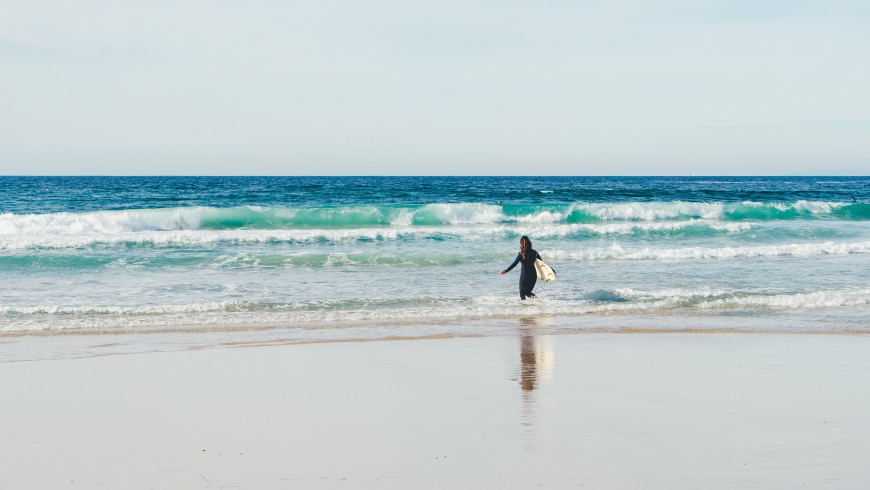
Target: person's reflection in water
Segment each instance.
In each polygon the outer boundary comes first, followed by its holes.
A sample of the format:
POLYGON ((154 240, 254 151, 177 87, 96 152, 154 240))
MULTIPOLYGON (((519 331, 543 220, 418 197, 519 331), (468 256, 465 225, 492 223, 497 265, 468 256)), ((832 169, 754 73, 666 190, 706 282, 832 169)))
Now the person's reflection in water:
POLYGON ((519 383, 522 389, 521 422, 523 429, 522 442, 527 450, 535 450, 537 435, 537 430, 535 418, 536 406, 533 392, 537 383, 537 359, 534 334, 535 318, 520 318, 520 370, 519 383))
POLYGON ((542 319, 535 317, 520 318, 520 363, 519 382, 522 394, 521 424, 524 428, 523 440, 527 449, 533 450, 538 437, 536 419, 542 409, 535 398, 534 391, 538 389, 542 377, 546 378, 552 373, 555 357, 552 351, 551 338, 547 336, 539 336, 542 327, 547 324, 549 319, 542 319))
POLYGON ((519 378, 521 387, 524 392, 530 392, 536 389, 542 376, 546 377, 551 374, 554 367, 555 354, 552 350, 552 337, 540 331, 552 322, 550 318, 525 317, 520 319, 520 374, 519 378))
POLYGON ((535 389, 537 381, 537 354, 535 346, 535 336, 525 332, 521 335, 520 342, 520 350, 521 370, 520 383, 523 391, 531 391, 535 389))

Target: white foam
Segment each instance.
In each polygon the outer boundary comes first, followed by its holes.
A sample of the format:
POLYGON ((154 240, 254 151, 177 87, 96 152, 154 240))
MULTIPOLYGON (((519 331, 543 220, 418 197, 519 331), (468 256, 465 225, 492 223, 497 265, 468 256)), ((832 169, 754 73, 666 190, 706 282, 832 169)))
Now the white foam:
POLYGON ((0 214, 0 235, 52 235, 97 234, 108 235, 127 232, 194 229, 199 228, 203 215, 208 208, 200 207, 153 209, 117 211, 103 211, 84 213, 70 213, 66 212, 46 214, 34 214, 22 215, 7 213, 0 214))
POLYGON ((870 288, 850 291, 819 291, 781 294, 749 291, 726 292, 720 299, 717 291, 664 290, 647 292, 631 290, 634 300, 620 302, 564 301, 541 299, 519 304, 512 296, 490 295, 467 299, 457 299, 446 302, 431 298, 408 302, 405 307, 380 307, 376 304, 347 305, 337 308, 328 301, 315 304, 260 305, 235 301, 212 302, 186 305, 104 306, 55 306, 1 307, 0 314, 13 316, 11 323, 0 316, 0 331, 23 331, 77 329, 151 328, 156 327, 242 325, 303 325, 307 327, 320 324, 361 322, 523 317, 531 315, 574 315, 620 313, 651 313, 672 311, 676 309, 709 311, 739 308, 808 309, 839 307, 858 307, 870 305, 870 288), (702 299, 712 296, 716 299, 702 299))
POLYGON ((706 219, 721 219, 724 215, 724 205, 720 203, 700 203, 676 201, 674 202, 640 202, 618 203, 578 203, 571 206, 571 210, 576 210, 601 219, 610 220, 643 220, 648 221, 666 219, 674 219, 682 217, 696 217, 706 219))
POLYGON ((765 207, 772 207, 780 211, 787 211, 792 210, 808 212, 812 214, 820 214, 824 215, 829 214, 836 210, 849 205, 848 203, 799 200, 793 203, 768 203, 748 201, 740 203, 745 206, 758 208, 765 207))
POLYGON ((110 305, 87 305, 75 306, 53 305, 12 306, 0 306, 0 314, 5 315, 112 315, 116 316, 169 314, 237 311, 245 308, 248 303, 235 301, 216 301, 212 302, 174 305, 173 304, 155 305, 124 306, 110 305))
POLYGON ((753 228, 753 225, 746 223, 709 223, 708 225, 711 229, 719 231, 726 231, 732 233, 742 232, 753 228))
POLYGON ((695 289, 683 289, 675 288, 647 291, 628 288, 619 288, 612 291, 621 297, 630 300, 641 300, 671 298, 689 298, 712 297, 720 296, 730 294, 734 294, 734 291, 707 288, 695 289))
POLYGON ((870 290, 864 290, 843 292, 819 291, 804 293, 773 295, 759 295, 730 297, 702 302, 696 307, 704 309, 717 309, 731 307, 753 307, 790 309, 795 308, 814 308, 856 306, 866 305, 870 304, 870 290))
POLYGON ((565 220, 565 216, 563 213, 547 211, 541 212, 526 216, 520 216, 515 219, 515 221, 522 224, 533 223, 557 223, 565 220))
POLYGON ((430 213, 437 217, 441 223, 450 224, 476 224, 497 223, 505 221, 507 219, 500 206, 475 203, 440 203, 438 204, 430 204, 425 206, 416 212, 422 214, 430 213))
POLYGON ((629 235, 640 232, 674 231, 695 226, 705 226, 725 232, 741 232, 751 229, 753 225, 742 223, 727 223, 709 224, 699 220, 643 223, 577 224, 546 224, 546 217, 541 217, 542 225, 496 223, 492 224, 460 224, 452 226, 405 226, 334 229, 265 229, 204 230, 200 229, 125 231, 119 229, 98 231, 95 226, 86 232, 74 233, 30 233, 0 234, 0 250, 79 248, 97 245, 113 246, 126 244, 160 246, 193 246, 223 243, 238 244, 247 243, 254 244, 272 242, 343 242, 359 240, 390 240, 450 236, 461 239, 475 240, 501 238, 512 234, 527 234, 543 239, 564 237, 581 232, 605 235, 629 235))
POLYGON ((412 210, 404 209, 399 211, 395 217, 390 220, 390 225, 400 227, 409 227, 413 224, 413 220, 414 214, 412 210))
MULTIPOLYGON (((799 201, 792 203, 766 203, 747 201, 740 203, 707 203, 675 201, 671 202, 585 203, 574 203, 565 208, 557 206, 521 216, 506 216, 501 206, 479 203, 440 203, 408 208, 384 208, 374 205, 331 208, 270 208, 259 206, 242 206, 235 208, 190 207, 84 212, 65 212, 42 214, 0 214, 0 236, 43 235, 115 234, 127 232, 192 230, 201 228, 204 218, 220 221, 223 217, 232 220, 238 217, 256 219, 260 215, 268 225, 270 215, 286 222, 299 219, 299 227, 307 226, 308 213, 314 216, 312 224, 317 224, 319 219, 328 221, 321 226, 328 228, 329 216, 347 215, 370 218, 369 227, 382 223, 386 218, 392 226, 404 227, 412 225, 418 217, 423 223, 451 225, 476 224, 495 224, 509 222, 537 224, 552 223, 564 223, 574 211, 606 221, 647 221, 685 219, 702 220, 722 220, 726 214, 740 207, 759 208, 767 207, 781 211, 794 210, 817 215, 828 215, 849 204, 844 203, 813 201, 799 201)), ((719 222, 710 226, 728 226, 719 222)))
POLYGON ((310 242, 325 241, 336 242, 365 239, 372 240, 394 240, 405 234, 413 235, 433 233, 432 229, 416 229, 365 228, 363 229, 307 230, 188 230, 166 231, 122 232, 106 234, 90 233, 63 235, 33 235, 0 236, 0 250, 20 250, 46 248, 50 249, 63 248, 78 248, 99 245, 115 246, 127 244, 161 246, 195 246, 222 243, 238 244, 245 243, 254 244, 272 242, 310 242))
POLYGON ((587 261, 592 260, 680 260, 754 258, 759 257, 794 257, 805 256, 862 254, 870 253, 870 242, 837 243, 828 241, 823 243, 812 243, 773 245, 749 247, 696 247, 674 248, 624 248, 617 243, 605 248, 578 250, 541 250, 541 254, 551 260, 587 261))
POLYGON ((708 222, 696 219, 682 221, 661 222, 612 223, 600 224, 564 224, 539 227, 528 229, 529 233, 534 232, 534 237, 543 238, 566 236, 585 231, 593 234, 610 235, 628 235, 640 232, 675 231, 693 227, 708 227, 715 230, 733 233, 742 232, 752 229, 754 225, 747 223, 708 222))

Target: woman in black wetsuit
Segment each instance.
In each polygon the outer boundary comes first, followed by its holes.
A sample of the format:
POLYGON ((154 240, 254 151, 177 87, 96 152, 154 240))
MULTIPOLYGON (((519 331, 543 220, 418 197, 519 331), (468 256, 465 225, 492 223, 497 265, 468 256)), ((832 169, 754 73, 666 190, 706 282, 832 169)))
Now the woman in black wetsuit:
POLYGON ((537 274, 534 266, 535 260, 541 257, 532 247, 530 239, 526 236, 522 236, 520 240, 520 251, 513 263, 506 269, 500 272, 501 276, 512 270, 519 262, 521 265, 521 272, 519 280, 519 289, 521 301, 528 297, 532 298, 536 297, 532 292, 537 280, 537 274))

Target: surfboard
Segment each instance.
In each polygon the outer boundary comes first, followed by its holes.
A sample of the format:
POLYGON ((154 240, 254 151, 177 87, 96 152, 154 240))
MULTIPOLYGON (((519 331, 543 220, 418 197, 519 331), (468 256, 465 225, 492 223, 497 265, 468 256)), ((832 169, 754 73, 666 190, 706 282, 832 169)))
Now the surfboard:
POLYGON ((534 264, 537 276, 541 279, 548 283, 554 281, 556 278, 556 274, 554 270, 540 259, 536 259, 534 264))

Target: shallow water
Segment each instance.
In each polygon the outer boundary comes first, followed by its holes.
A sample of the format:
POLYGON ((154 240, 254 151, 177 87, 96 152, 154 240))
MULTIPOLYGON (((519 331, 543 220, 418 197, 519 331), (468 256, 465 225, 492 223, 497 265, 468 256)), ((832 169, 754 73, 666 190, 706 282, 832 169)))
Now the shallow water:
POLYGON ((423 177, 320 178, 0 177, 0 338, 16 348, 3 349, 5 359, 29 358, 46 334, 89 333, 87 340, 64 334, 51 341, 53 355, 88 355, 103 352, 95 346, 112 344, 114 351, 162 350, 229 343, 371 339, 400 336, 496 334, 525 317, 548 318, 554 331, 643 329, 832 332, 868 330, 870 295, 870 178, 555 178, 423 177), (559 275, 555 283, 537 285, 538 300, 522 303, 517 296, 517 271, 503 277, 497 274, 515 258, 519 236, 526 234, 559 275))

